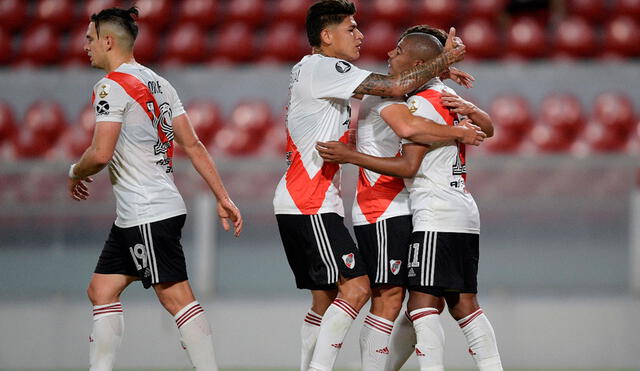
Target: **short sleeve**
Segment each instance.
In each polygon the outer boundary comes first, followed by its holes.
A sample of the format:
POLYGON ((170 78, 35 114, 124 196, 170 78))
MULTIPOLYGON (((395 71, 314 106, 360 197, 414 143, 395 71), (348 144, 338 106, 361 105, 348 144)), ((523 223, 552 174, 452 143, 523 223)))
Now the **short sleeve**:
POLYGON ((120 85, 108 79, 103 79, 94 86, 94 97, 93 106, 96 117, 96 122, 124 122, 124 115, 132 98, 128 95, 120 85))
POLYGON ((180 99, 174 87, 169 83, 165 80, 163 85, 169 87, 167 91, 169 101, 171 105, 172 113, 172 117, 174 118, 183 114, 186 112, 180 99))
POLYGON ((384 109, 392 105, 397 104, 405 105, 406 106, 405 102, 399 99, 395 98, 385 98, 374 108, 375 112, 379 115, 381 114, 384 109))
POLYGON ((371 72, 360 69, 348 62, 334 58, 329 58, 323 57, 316 65, 312 75, 312 94, 314 98, 327 98, 348 99, 352 96, 354 91, 371 72))
MULTIPOLYGON (((420 96, 413 96, 408 99, 406 103, 409 110, 413 115, 419 116, 433 121, 437 123, 442 125, 446 125, 446 122, 438 112, 431 102, 424 98, 420 96)), ((402 139, 401 143, 405 144, 414 143, 407 139, 402 139)))

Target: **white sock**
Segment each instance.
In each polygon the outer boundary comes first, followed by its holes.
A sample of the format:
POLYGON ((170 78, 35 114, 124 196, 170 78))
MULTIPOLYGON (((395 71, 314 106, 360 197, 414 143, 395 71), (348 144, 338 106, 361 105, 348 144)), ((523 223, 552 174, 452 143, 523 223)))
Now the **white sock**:
POLYGON ((369 313, 366 317, 360 335, 360 345, 362 368, 363 371, 383 371, 389 352, 388 345, 390 336, 393 329, 393 322, 381 317, 369 313))
POLYGON ((189 357, 194 368, 198 371, 218 371, 214 354, 211 328, 204 314, 204 310, 196 300, 181 309, 174 317, 180 333, 182 345, 189 357))
POLYGON ((323 317, 312 359, 309 367, 309 371, 328 371, 332 370, 334 364, 339 350, 342 346, 343 341, 353 321, 358 316, 358 311, 353 308, 350 304, 341 299, 337 298, 328 308, 323 317))
POLYGON ((488 319, 484 314, 481 308, 477 311, 457 321, 463 333, 466 337, 469 348, 469 352, 472 356, 477 366, 480 371, 503 371, 502 367, 494 331, 488 319))
POLYGON ((385 371, 399 371, 414 351, 416 342, 416 337, 414 328, 408 313, 406 311, 399 315, 395 323, 389 342, 389 354, 386 362, 385 371))
POLYGON ((321 324, 322 316, 319 315, 311 310, 309 310, 303 322, 301 329, 301 362, 300 371, 307 371, 313 354, 321 324))
POLYGON ((90 343, 90 371, 111 371, 114 366, 116 353, 121 343, 124 330, 123 310, 120 302, 110 304, 93 306, 93 323, 92 332, 89 339, 90 343))
POLYGON ((420 366, 420 371, 444 371, 444 332, 440 320, 439 311, 435 308, 428 307, 412 311, 410 314, 416 334, 417 341, 415 350, 420 366))

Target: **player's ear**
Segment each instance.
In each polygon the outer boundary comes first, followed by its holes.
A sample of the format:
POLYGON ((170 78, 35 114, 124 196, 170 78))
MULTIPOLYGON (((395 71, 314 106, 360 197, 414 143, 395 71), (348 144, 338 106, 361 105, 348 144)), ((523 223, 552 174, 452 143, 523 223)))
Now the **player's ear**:
POLYGON ((328 44, 326 45, 331 45, 333 37, 332 31, 328 28, 324 28, 320 33, 320 34, 321 43, 328 44))
POLYGON ((421 59, 417 59, 416 61, 415 59, 413 66, 418 66, 424 64, 425 61, 421 59))

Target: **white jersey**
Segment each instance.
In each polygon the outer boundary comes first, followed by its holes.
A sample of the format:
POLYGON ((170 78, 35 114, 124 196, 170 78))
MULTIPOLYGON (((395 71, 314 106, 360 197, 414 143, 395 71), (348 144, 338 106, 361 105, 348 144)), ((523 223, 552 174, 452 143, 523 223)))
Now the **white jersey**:
MULTIPOLYGON (((415 177, 411 179, 405 179, 405 183, 410 194, 410 202, 413 215, 413 225, 414 231, 433 231, 480 234, 479 212, 475 201, 465 187, 466 173, 465 154, 464 143, 453 142, 432 150, 426 154, 415 177)), ((411 97, 407 102, 409 108, 415 115, 424 117, 442 125, 457 125, 460 118, 442 105, 440 100, 441 92, 445 91, 456 94, 453 90, 444 85, 439 79, 433 79, 426 85, 426 89, 411 97)), ((409 142, 403 139, 403 143, 409 142)))
MULTIPOLYGON (((383 175, 360 167, 356 192, 352 212, 352 219, 353 225, 361 225, 368 224, 394 217, 411 214, 409 203, 409 194, 401 178, 383 175)), ((358 122, 356 146, 358 152, 378 157, 394 157, 400 153, 401 145, 401 140, 382 118, 381 113, 384 108, 394 104, 405 104, 404 101, 394 98, 383 98, 375 96, 366 96, 362 101, 358 122)))
POLYGON ((118 227, 125 228, 161 220, 186 213, 185 204, 173 180, 172 158, 173 154, 173 136, 172 118, 186 113, 174 88, 164 79, 148 68, 136 63, 122 65, 99 81, 94 87, 92 100, 96 114, 96 122, 122 122, 121 130, 112 159, 109 164, 109 173, 117 204, 117 217, 115 223, 118 227))
POLYGON ((286 122, 287 132, 287 157, 288 169, 278 184, 273 202, 275 214, 299 214, 310 215, 324 213, 336 213, 343 216, 344 210, 340 192, 340 165, 324 162, 315 148, 317 141, 340 141, 347 142, 351 111, 349 101, 354 91, 371 72, 362 70, 342 60, 315 54, 306 56, 293 67, 290 80, 288 109, 286 122))

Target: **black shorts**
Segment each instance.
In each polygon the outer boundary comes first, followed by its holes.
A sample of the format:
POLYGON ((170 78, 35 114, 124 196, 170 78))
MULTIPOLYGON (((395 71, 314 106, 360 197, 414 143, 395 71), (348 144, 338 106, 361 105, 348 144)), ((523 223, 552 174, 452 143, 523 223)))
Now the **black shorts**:
POLYGON ((479 234, 437 232, 428 231, 426 232, 414 232, 411 236, 408 261, 408 272, 409 290, 417 291, 441 297, 447 292, 472 293, 477 293, 477 278, 479 255, 479 234))
POLYGON ((340 276, 347 278, 357 277, 367 274, 364 262, 350 234, 344 225, 342 217, 335 213, 312 215, 290 215, 280 214, 276 215, 278 225, 288 262, 295 276, 296 284, 298 289, 323 290, 333 289, 340 276))
POLYGON ((140 277, 144 287, 148 289, 151 285, 166 282, 177 282, 187 280, 186 264, 182 247, 180 243, 182 229, 187 215, 180 215, 171 218, 147 224, 126 228, 121 228, 113 225, 98 261, 95 272, 101 274, 120 274, 140 277))
POLYGON ((412 215, 405 215, 382 220, 372 224, 353 226, 360 253, 364 259, 372 287, 384 285, 406 286, 407 276, 406 259, 408 255, 409 242, 412 231, 412 215))

